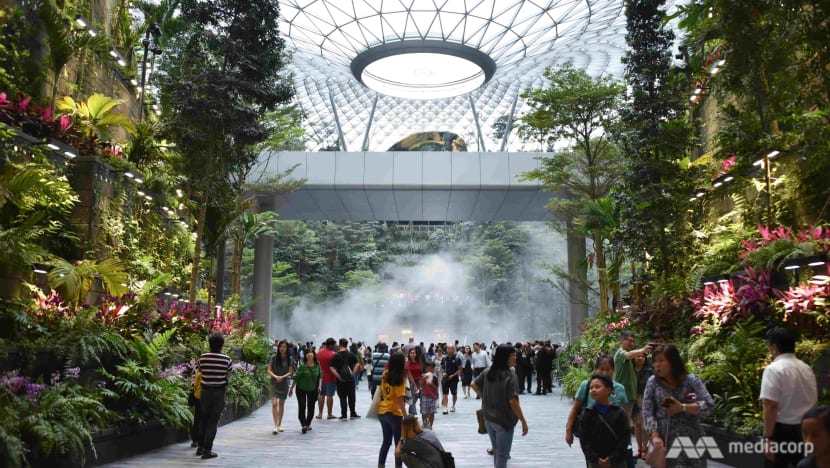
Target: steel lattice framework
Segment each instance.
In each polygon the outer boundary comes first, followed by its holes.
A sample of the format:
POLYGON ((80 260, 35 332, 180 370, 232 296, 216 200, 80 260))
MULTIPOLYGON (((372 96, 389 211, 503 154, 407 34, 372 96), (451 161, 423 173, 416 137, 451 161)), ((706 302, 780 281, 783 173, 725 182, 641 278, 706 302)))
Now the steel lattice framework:
MULTIPOLYGON (((414 132, 445 130, 462 135, 471 151, 521 150, 521 142, 513 134, 509 139, 497 138, 493 126, 500 117, 520 114, 524 104, 519 95, 526 89, 544 85, 542 74, 546 67, 569 62, 595 76, 606 74, 622 78, 623 66, 620 60, 626 51, 624 0, 558 0, 536 1, 485 0, 282 0, 280 4, 282 19, 280 29, 293 56, 291 68, 294 77, 299 103, 307 114, 308 134, 314 142, 309 149, 314 150, 333 144, 341 134, 347 151, 382 151, 414 132), (495 73, 487 83, 466 95, 434 100, 412 100, 381 95, 365 87, 350 72, 351 61, 359 54, 374 47, 410 40, 441 41, 472 47, 488 55, 497 65, 495 73)), ((677 1, 668 0, 667 7, 671 11, 677 1)))

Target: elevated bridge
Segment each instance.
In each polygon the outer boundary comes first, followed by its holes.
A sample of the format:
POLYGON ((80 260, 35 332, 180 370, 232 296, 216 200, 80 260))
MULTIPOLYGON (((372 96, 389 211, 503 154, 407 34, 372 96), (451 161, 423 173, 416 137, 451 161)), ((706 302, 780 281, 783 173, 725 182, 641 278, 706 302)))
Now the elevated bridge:
POLYGON ((297 220, 368 221, 544 221, 551 219, 545 205, 552 195, 543 191, 539 182, 518 180, 522 174, 538 167, 537 157, 550 153, 511 152, 278 152, 262 154, 248 179, 255 183, 295 167, 290 179, 306 179, 306 184, 301 189, 289 194, 259 193, 262 209, 279 212, 280 219, 297 220))

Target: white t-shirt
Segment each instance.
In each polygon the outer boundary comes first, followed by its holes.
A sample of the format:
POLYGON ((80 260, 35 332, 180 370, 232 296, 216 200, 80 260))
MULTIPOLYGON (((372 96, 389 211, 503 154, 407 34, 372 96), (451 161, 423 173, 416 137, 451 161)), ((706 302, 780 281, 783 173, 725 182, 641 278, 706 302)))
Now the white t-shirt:
POLYGON ((777 356, 769 366, 763 372, 759 398, 774 401, 779 404, 776 422, 791 425, 800 424, 803 415, 817 403, 817 384, 814 372, 807 364, 800 360, 792 353, 785 353, 777 356))

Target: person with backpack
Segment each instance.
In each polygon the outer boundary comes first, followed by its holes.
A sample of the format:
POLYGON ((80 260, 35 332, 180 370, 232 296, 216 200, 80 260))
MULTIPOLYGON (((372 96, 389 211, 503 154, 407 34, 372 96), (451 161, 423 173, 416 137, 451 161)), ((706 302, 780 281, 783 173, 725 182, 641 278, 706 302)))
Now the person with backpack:
MULTIPOLYGON (((566 443, 571 447, 575 434, 578 438, 578 431, 576 427, 582 411, 586 408, 591 406, 595 403, 590 394, 589 387, 590 379, 586 379, 580 385, 574 397, 574 400, 566 424, 566 443)), ((594 374, 602 374, 611 378, 614 373, 614 359, 610 356, 602 355, 595 361, 594 374)), ((612 380, 612 386, 613 390, 610 398, 612 403, 623 408, 629 402, 624 387, 619 383, 612 380)))
POLYGON ((583 411, 579 427, 580 444, 588 467, 609 468, 624 468, 628 466, 629 457, 628 448, 631 438, 628 415, 622 408, 611 403, 609 399, 614 387, 612 379, 605 374, 593 374, 589 380, 589 392, 595 403, 583 411))
POLYGON ((434 431, 425 431, 419 423, 417 416, 408 415, 403 418, 400 439, 395 450, 395 456, 400 457, 406 466, 412 468, 454 468, 455 464, 452 455, 446 451, 434 431))
POLYGON ((330 369, 336 378, 336 389, 340 404, 341 413, 340 420, 347 420, 347 406, 350 413, 350 418, 355 419, 362 417, 356 413, 355 406, 356 395, 355 390, 354 376, 359 365, 358 359, 353 353, 348 350, 348 340, 342 337, 339 341, 339 352, 334 355, 330 362, 330 369))

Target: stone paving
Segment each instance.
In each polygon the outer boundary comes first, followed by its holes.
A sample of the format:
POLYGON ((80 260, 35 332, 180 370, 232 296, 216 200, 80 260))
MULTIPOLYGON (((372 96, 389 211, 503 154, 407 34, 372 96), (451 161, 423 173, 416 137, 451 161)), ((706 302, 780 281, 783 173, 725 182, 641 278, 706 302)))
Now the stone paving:
MULTIPOLYGON (((296 413, 296 398, 286 401, 286 417, 283 422, 285 432, 273 436, 270 404, 265 405, 250 416, 219 428, 214 450, 219 454, 219 458, 204 460, 195 456, 189 442, 171 445, 142 455, 122 460, 106 466, 119 467, 199 466, 244 467, 288 467, 329 466, 363 468, 377 466, 377 457, 382 437, 379 422, 364 418, 346 421, 315 419, 310 432, 302 435, 296 413)), ((520 401, 529 426, 529 433, 523 438, 517 425, 509 467, 514 468, 549 467, 575 467, 586 466, 577 441, 569 448, 564 440, 564 427, 571 402, 566 398, 561 398, 558 387, 548 396, 522 395, 520 401)), ((481 405, 478 400, 459 397, 457 411, 448 415, 436 414, 434 429, 446 449, 454 455, 457 467, 492 467, 492 458, 485 453, 490 444, 488 436, 477 434, 474 412, 481 405)), ((358 391, 357 412, 362 415, 370 403, 370 395, 363 381, 358 391)), ((394 467, 393 450, 390 448, 387 466, 394 467)), ((339 415, 338 401, 335 396, 334 414, 339 415)), ((710 462, 709 467, 725 466, 710 462)), ((641 461, 637 468, 646 467, 641 461)))

